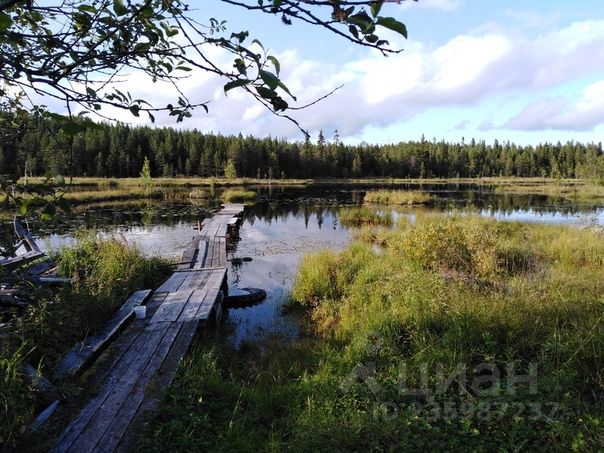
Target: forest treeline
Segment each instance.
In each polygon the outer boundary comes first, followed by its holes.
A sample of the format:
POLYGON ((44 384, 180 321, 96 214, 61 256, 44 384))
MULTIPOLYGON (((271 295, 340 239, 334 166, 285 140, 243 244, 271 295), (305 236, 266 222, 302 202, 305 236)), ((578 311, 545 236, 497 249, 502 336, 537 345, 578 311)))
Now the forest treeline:
POLYGON ((146 156, 150 160, 152 176, 225 176, 233 176, 258 178, 363 177, 479 177, 496 176, 586 178, 604 179, 604 156, 601 143, 546 143, 535 146, 519 146, 509 142, 489 144, 473 140, 456 143, 424 139, 385 145, 344 145, 336 134, 327 138, 321 133, 316 141, 290 142, 282 139, 245 136, 226 136, 194 130, 178 130, 170 128, 133 127, 125 125, 93 124, 74 135, 65 135, 56 121, 31 119, 24 132, 0 143, 0 174, 42 176, 138 177, 146 156))

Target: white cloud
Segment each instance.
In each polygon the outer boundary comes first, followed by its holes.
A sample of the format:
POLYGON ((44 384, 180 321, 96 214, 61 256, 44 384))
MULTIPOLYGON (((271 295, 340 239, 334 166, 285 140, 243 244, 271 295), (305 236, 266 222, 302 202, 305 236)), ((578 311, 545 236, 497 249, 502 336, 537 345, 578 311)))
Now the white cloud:
POLYGON ((418 8, 425 9, 435 9, 447 11, 453 11, 460 7, 463 2, 462 0, 422 0, 415 2, 412 0, 406 0, 401 3, 402 9, 418 8))
MULTIPOLYGON (((507 123, 508 127, 531 130, 542 128, 586 130, 604 122, 601 114, 604 103, 604 83, 591 85, 573 102, 548 95, 549 90, 594 74, 604 74, 604 21, 583 21, 531 38, 496 24, 455 37, 440 45, 434 46, 410 42, 403 53, 384 58, 369 50, 364 59, 342 65, 301 59, 295 50, 288 50, 278 55, 282 65, 282 78, 299 99, 298 106, 313 101, 343 83, 343 88, 322 102, 292 114, 307 130, 316 131, 322 129, 327 133, 337 128, 342 137, 359 136, 367 126, 384 127, 408 120, 418 114, 434 108, 455 106, 474 107, 493 97, 509 99, 540 96, 544 99, 530 105, 507 123)), ((241 90, 232 90, 226 97, 221 87, 225 81, 197 69, 178 85, 195 102, 211 100, 209 115, 201 110, 180 126, 224 132, 301 138, 298 129, 288 121, 277 118, 241 90)), ((146 98, 161 106, 175 100, 175 92, 138 75, 127 83, 133 96, 146 98)), ((509 115, 499 111, 480 126, 483 131, 506 122, 509 115)), ((118 119, 132 122, 133 118, 129 113, 108 111, 118 119)), ((158 124, 174 124, 174 118, 158 115, 158 124)), ((214 57, 227 66, 231 63, 226 55, 215 53, 214 57)), ((468 118, 456 117, 446 128, 462 124, 468 118)), ((456 2, 424 2, 443 6, 456 2)))
POLYGON ((504 127, 511 129, 528 130, 527 131, 549 129, 580 131, 590 131, 604 123, 604 80, 585 87, 579 99, 574 102, 561 97, 547 98, 532 103, 527 106, 518 114, 505 123, 504 127))

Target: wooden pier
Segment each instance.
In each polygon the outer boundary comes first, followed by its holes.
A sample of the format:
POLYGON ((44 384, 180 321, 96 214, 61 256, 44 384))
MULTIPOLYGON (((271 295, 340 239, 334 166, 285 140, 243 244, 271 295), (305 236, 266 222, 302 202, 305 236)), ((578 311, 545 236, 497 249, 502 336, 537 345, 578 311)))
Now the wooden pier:
POLYGON ((222 210, 202 224, 199 235, 194 238, 190 247, 184 252, 182 262, 172 276, 152 294, 147 305, 146 319, 134 321, 116 338, 107 354, 104 376, 94 376, 100 383, 98 392, 83 408, 80 413, 65 429, 52 450, 54 452, 108 452, 125 450, 135 436, 140 423, 157 404, 157 390, 170 385, 180 362, 190 346, 199 328, 203 323, 221 318, 221 301, 226 290, 227 260, 226 239, 237 223, 244 209, 243 205, 226 205, 222 210))

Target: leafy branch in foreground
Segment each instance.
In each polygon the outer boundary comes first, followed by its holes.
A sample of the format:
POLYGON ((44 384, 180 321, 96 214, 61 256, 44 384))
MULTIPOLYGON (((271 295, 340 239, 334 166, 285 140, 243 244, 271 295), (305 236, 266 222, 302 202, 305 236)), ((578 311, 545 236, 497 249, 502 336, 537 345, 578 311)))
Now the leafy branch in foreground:
MULTIPOLYGON (((248 41, 249 31, 229 32, 225 21, 211 19, 201 24, 187 3, 180 0, 142 0, 138 1, 108 0, 67 0, 55 3, 20 0, 8 0, 0 2, 0 99, 1 110, 12 111, 30 104, 27 110, 41 110, 29 96, 33 94, 53 98, 65 104, 70 115, 74 104, 85 112, 101 113, 102 108, 108 106, 130 111, 135 117, 145 114, 153 121, 155 112, 165 111, 179 122, 191 116, 191 111, 198 106, 206 110, 208 102, 194 103, 179 89, 179 82, 194 69, 212 73, 226 80, 223 90, 242 88, 273 112, 282 116, 296 100, 281 78, 281 63, 257 40, 248 41), (119 89, 118 85, 130 76, 141 73, 155 82, 166 82, 174 88, 176 102, 159 106, 119 89), (232 67, 225 67, 209 50, 216 47, 232 57, 232 67)), ((380 50, 384 54, 401 51, 389 47, 388 41, 379 37, 377 30, 385 29, 406 37, 405 25, 392 17, 380 16, 382 4, 401 0, 331 1, 269 0, 249 1, 217 0, 250 11, 279 15, 283 23, 290 24, 297 20, 321 27, 356 44, 380 50)))

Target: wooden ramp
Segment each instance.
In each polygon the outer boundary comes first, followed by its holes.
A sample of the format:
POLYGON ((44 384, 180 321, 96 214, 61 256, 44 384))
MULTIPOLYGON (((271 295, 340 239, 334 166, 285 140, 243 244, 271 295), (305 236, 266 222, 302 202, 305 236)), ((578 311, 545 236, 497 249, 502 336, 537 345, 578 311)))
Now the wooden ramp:
POLYGON ((183 254, 183 262, 169 279, 154 292, 147 305, 147 317, 143 320, 136 320, 117 338, 111 348, 105 376, 98 377, 100 382, 98 393, 85 405, 78 416, 64 430, 52 452, 107 452, 125 450, 135 435, 138 424, 157 404, 156 391, 170 385, 180 362, 190 346, 201 324, 220 317, 223 290, 226 290, 227 259, 226 238, 230 229, 237 225, 237 219, 243 213, 244 205, 227 205, 204 224, 199 236, 193 238, 192 244, 183 254))

